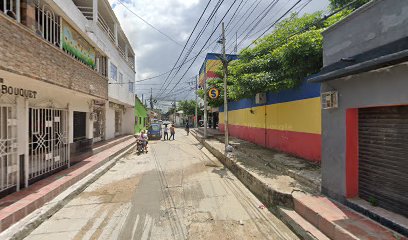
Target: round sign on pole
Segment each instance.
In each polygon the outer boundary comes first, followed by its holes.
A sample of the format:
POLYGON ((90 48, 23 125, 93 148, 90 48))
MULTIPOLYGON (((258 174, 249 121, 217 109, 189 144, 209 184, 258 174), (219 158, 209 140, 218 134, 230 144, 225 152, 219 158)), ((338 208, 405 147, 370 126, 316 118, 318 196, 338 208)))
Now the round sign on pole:
POLYGON ((209 88, 208 94, 211 99, 215 99, 219 97, 220 93, 220 91, 216 88, 211 88, 210 90, 209 88))

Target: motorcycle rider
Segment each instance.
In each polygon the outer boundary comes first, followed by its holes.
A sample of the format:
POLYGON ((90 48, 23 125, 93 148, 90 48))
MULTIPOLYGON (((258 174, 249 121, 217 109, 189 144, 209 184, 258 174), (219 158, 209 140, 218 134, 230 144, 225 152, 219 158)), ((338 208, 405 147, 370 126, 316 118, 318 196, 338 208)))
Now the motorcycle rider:
POLYGON ((140 135, 138 139, 138 140, 143 147, 145 152, 147 153, 148 152, 147 148, 148 140, 148 136, 145 131, 146 130, 143 130, 140 135))

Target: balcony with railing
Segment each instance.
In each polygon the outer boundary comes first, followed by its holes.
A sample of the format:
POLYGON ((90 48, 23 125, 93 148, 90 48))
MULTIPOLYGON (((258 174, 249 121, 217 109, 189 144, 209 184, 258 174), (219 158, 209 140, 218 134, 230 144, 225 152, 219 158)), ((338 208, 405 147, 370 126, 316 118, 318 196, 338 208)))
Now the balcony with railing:
POLYGON ((8 1, 0 0, 0 7, 1 11, 0 16, 0 28, 1 30, 0 45, 4 46, 0 55, 0 68, 18 73, 32 78, 51 83, 64 87, 89 94, 89 93, 103 98, 107 98, 107 84, 106 73, 103 72, 106 65, 103 59, 103 55, 99 54, 81 35, 50 7, 45 1, 39 0, 30 1, 24 0, 6 0, 8 1), (20 15, 21 11, 21 22, 14 13, 20 15), (22 48, 21 46, 29 47, 29 49, 22 48), (10 39, 15 39, 15 41, 10 41, 10 39))
POLYGON ((135 59, 134 54, 130 48, 130 45, 125 35, 120 27, 108 2, 103 0, 99 0, 97 4, 97 12, 94 11, 93 1, 87 0, 72 0, 77 7, 82 13, 87 20, 94 21, 97 25, 106 35, 111 42, 117 49, 119 54, 128 65, 134 70, 135 67, 134 60, 135 59), (95 21, 94 16, 98 16, 95 21))

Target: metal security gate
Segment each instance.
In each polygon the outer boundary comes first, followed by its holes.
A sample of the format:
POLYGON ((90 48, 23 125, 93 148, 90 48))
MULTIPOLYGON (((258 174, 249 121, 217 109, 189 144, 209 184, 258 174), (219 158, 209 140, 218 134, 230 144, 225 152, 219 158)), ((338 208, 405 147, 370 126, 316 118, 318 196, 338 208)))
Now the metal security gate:
POLYGON ((394 107, 380 107, 363 109, 359 109, 359 192, 360 198, 364 199, 373 204, 398 213, 408 217, 408 115, 408 106, 398 106, 394 107))
POLYGON ((52 172, 57 169, 68 165, 69 163, 68 123, 68 114, 67 110, 43 108, 29 108, 29 175, 28 180, 36 178, 48 173, 52 172))
POLYGON ((16 110, 14 106, 4 105, 0 105, 0 192, 11 188, 17 186, 18 172, 17 145, 17 131, 16 110))
POLYGON ((93 130, 94 138, 94 142, 98 142, 104 139, 105 133, 105 123, 104 118, 105 120, 104 108, 102 107, 95 107, 94 105, 93 116, 93 121, 94 121, 93 125, 94 129, 93 130))

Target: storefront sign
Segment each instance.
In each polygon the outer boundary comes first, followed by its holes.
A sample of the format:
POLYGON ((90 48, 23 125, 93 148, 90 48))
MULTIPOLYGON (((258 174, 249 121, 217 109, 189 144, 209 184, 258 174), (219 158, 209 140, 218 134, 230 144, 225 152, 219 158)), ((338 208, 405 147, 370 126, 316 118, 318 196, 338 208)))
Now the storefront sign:
POLYGON ((218 98, 220 93, 218 89, 216 88, 211 88, 208 93, 209 97, 212 99, 216 99, 218 98))
POLYGON ((19 96, 27 98, 36 98, 37 92, 35 91, 17 87, 9 86, 3 83, 3 81, 0 81, 1 86, 0 89, 1 94, 5 94, 19 96))

